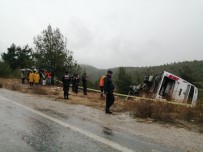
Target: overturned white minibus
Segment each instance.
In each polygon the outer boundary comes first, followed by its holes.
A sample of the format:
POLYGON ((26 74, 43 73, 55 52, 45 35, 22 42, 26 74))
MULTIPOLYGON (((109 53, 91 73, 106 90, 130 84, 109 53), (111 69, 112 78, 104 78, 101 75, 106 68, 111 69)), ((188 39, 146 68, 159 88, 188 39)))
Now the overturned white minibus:
POLYGON ((165 71, 163 73, 155 75, 156 76, 150 76, 148 80, 150 83, 150 89, 149 91, 153 98, 160 99, 174 100, 178 102, 182 102, 195 105, 197 101, 198 93, 198 89, 192 84, 175 75, 165 71))

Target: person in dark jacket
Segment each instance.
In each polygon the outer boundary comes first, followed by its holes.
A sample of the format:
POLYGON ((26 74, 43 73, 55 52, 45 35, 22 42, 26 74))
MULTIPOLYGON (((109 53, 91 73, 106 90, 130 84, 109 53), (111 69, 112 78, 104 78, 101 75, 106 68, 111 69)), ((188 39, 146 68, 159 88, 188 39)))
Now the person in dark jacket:
POLYGON ((78 87, 80 83, 80 78, 78 74, 75 74, 75 86, 74 90, 77 95, 78 92, 78 87))
POLYGON ((77 74, 74 73, 71 78, 72 84, 72 92, 75 92, 76 77, 74 76, 77 74))
POLYGON ((87 76, 85 72, 82 76, 82 80, 83 90, 84 95, 87 95, 87 76))
POLYGON ((25 71, 22 71, 21 74, 22 84, 24 84, 25 80, 25 71))
POLYGON ((111 114, 112 112, 111 113, 110 108, 113 104, 115 99, 113 94, 114 88, 114 87, 113 83, 111 79, 113 72, 110 70, 108 70, 107 74, 104 81, 104 91, 106 95, 106 106, 105 111, 107 114, 111 114))
POLYGON ((69 88, 71 80, 70 76, 69 76, 68 72, 65 72, 65 74, 62 78, 63 86, 64 95, 64 99, 68 99, 69 93, 69 88))

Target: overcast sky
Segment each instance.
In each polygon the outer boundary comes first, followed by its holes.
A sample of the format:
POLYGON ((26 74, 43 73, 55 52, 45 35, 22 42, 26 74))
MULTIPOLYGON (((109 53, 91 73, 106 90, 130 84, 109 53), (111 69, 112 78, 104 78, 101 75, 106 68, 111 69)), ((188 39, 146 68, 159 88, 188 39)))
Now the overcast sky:
POLYGON ((34 48, 33 37, 41 33, 43 29, 46 29, 49 24, 54 28, 58 27, 62 33, 68 39, 68 49, 73 51, 75 60, 79 63, 92 65, 98 68, 108 68, 122 66, 150 66, 182 61, 203 60, 203 0, 0 0, 0 53, 7 52, 7 48, 13 43, 17 45, 23 46, 27 44, 34 48))

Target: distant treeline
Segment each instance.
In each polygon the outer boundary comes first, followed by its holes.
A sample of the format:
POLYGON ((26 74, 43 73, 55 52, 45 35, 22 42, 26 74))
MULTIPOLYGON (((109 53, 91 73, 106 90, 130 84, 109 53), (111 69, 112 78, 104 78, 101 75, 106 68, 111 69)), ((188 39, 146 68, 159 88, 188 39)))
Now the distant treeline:
MULTIPOLYGON (((165 71, 172 73, 186 80, 187 81, 192 83, 197 82, 203 82, 203 61, 198 61, 194 60, 196 61, 188 61, 180 62, 176 63, 176 62, 170 64, 166 64, 158 66, 140 67, 125 67, 127 73, 132 76, 133 82, 136 83, 140 83, 143 79, 145 75, 154 75, 162 72, 165 71)), ((117 70, 116 68, 115 70, 117 70)))
MULTIPOLYGON (((123 74, 130 76, 131 85, 132 84, 138 84, 142 83, 143 80, 145 75, 154 75, 162 72, 165 71, 172 73, 184 79, 189 82, 194 84, 198 86, 196 87, 202 88, 203 80, 203 60, 199 61, 195 60, 193 61, 175 62, 170 64, 166 64, 158 66, 138 67, 123 67, 121 68, 125 70, 124 72, 126 72, 123 74)), ((87 72, 89 80, 90 81, 95 85, 96 87, 99 80, 102 75, 106 75, 107 70, 103 69, 98 69, 92 66, 86 65, 80 65, 83 70, 83 71, 87 72)), ((119 70, 121 67, 117 67, 119 68, 112 68, 113 72, 114 72, 113 77, 113 81, 118 81, 119 70)))
MULTIPOLYGON (((176 75, 192 83, 197 82, 203 82, 203 61, 199 61, 195 60, 193 61, 175 62, 170 64, 166 64, 158 66, 138 67, 123 67, 125 70, 127 72, 125 73, 130 75, 132 79, 132 83, 136 83, 135 84, 142 82, 145 75, 154 75, 160 73, 164 71, 167 71, 176 75)), ((82 69, 87 72, 89 76, 89 80, 93 82, 98 80, 102 75, 105 75, 107 70, 103 69, 98 69, 92 66, 86 65, 81 65, 82 69)), ((114 73, 113 77, 116 78, 117 76, 119 67, 117 68, 112 68, 112 69, 114 73)))
MULTIPOLYGON (((112 78, 116 87, 116 91, 120 93, 124 93, 126 94, 129 90, 129 85, 137 85, 143 82, 145 76, 148 75, 155 75, 160 73, 164 71, 166 71, 176 75, 193 84, 197 87, 199 88, 199 93, 198 98, 202 100, 203 100, 203 60, 199 61, 195 60, 193 61, 175 62, 170 64, 166 64, 158 66, 138 67, 124 67, 112 68, 113 72, 113 78, 112 78)), ((89 82, 89 86, 88 87, 99 89, 99 79, 100 79, 102 75, 106 75, 107 69, 98 69, 92 66, 88 65, 80 65, 81 67, 87 74, 89 82)))

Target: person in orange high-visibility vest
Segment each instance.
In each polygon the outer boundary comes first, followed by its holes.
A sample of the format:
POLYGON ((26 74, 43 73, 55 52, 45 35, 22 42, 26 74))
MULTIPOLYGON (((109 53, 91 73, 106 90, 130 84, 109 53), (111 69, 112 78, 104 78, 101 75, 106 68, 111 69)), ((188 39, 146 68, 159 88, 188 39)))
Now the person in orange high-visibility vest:
POLYGON ((103 97, 104 85, 105 76, 102 76, 99 83, 100 87, 100 92, 101 90, 100 94, 100 97, 103 97))
POLYGON ((30 87, 33 86, 34 78, 34 73, 31 71, 29 74, 29 79, 30 87))

